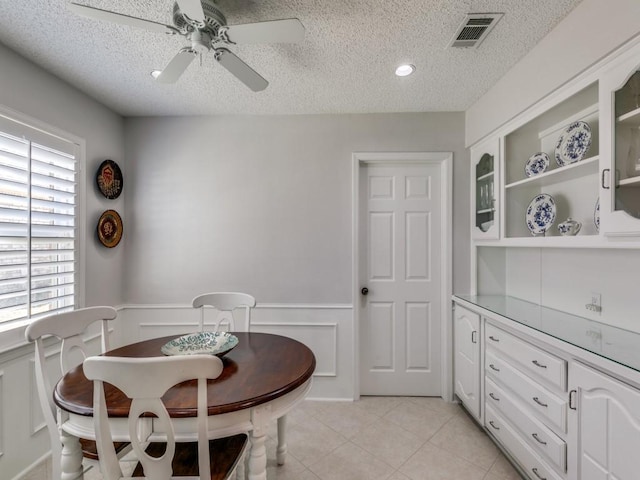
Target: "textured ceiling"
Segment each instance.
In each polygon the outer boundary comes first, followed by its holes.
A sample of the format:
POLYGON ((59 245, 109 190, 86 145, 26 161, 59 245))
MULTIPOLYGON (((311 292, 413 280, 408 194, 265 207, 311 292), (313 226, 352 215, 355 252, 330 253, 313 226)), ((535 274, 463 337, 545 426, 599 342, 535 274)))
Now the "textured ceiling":
MULTIPOLYGON (((445 111, 464 111, 476 100, 581 1, 573 0, 217 0, 230 25, 294 17, 300 19, 307 30, 303 44, 246 45, 229 48, 270 82, 266 90, 255 94, 238 81, 207 54, 193 62, 175 85, 157 84, 149 74, 151 70, 162 69, 187 42, 183 37, 159 34, 77 16, 68 10, 64 0, 0 0, 0 42, 125 116, 168 115, 350 113, 445 111), (447 48, 465 13, 503 12, 504 16, 478 49, 453 49, 447 48), (393 73, 396 66, 404 62, 415 64, 418 70, 410 77, 398 78, 393 73)), ((172 0, 75 0, 79 3, 171 25, 172 0)))

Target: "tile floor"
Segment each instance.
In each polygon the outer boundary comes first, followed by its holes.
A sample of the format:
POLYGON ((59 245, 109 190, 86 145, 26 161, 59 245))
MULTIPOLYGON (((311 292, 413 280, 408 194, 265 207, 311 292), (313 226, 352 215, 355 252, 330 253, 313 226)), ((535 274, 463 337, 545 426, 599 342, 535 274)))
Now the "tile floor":
MULTIPOLYGON (((270 430, 267 445, 268 465, 267 480, 521 480, 520 476, 488 437, 460 406, 448 404, 438 398, 412 397, 364 397, 358 402, 331 402, 305 401, 288 415, 287 440, 289 451, 285 465, 277 466, 275 458, 276 438, 275 422, 270 430)), ((85 475, 85 480, 101 480, 100 473, 93 469, 85 475)))

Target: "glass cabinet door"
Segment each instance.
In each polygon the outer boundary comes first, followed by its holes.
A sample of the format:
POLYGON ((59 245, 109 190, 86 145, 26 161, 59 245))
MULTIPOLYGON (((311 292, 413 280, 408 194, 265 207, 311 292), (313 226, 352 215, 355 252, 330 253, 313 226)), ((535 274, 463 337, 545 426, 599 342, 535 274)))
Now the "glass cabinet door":
POLYGON ((471 176, 472 180, 472 235, 474 239, 499 239, 499 218, 498 213, 499 197, 498 193, 499 185, 499 142, 496 137, 479 145, 471 150, 472 166, 471 176))
POLYGON ((603 155, 601 166, 600 204, 594 215, 600 216, 600 230, 606 235, 640 235, 640 60, 637 52, 610 70, 601 83, 602 116, 603 120, 611 119, 611 128, 601 132, 605 147, 611 156, 603 155))

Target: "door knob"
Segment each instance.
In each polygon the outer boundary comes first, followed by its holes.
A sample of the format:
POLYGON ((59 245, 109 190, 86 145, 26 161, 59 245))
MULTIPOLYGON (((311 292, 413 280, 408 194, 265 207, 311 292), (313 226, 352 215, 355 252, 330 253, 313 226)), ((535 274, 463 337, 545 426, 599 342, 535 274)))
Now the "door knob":
POLYGON ((369 292, 368 288, 367 287, 363 287, 361 290, 361 294, 366 296, 369 292))

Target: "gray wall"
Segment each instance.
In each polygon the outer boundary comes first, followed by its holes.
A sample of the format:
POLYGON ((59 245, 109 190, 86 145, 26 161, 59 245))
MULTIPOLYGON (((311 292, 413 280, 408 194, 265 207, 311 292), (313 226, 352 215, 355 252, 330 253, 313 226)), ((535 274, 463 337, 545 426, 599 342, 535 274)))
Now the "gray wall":
POLYGON ((351 303, 352 151, 454 151, 454 291, 468 291, 469 267, 469 237, 468 154, 464 147, 464 113, 428 113, 418 114, 325 115, 305 116, 227 116, 192 118, 135 118, 126 120, 127 194, 125 236, 125 301, 130 304, 187 303, 199 292, 218 290, 251 292, 261 303, 351 303))
POLYGON ((85 305, 117 305, 123 302, 123 294, 121 280, 123 272, 124 249, 120 246, 109 250, 98 243, 95 232, 97 221, 102 211, 112 208, 118 210, 122 215, 124 207, 124 196, 116 200, 106 200, 95 188, 95 173, 102 160, 110 158, 118 162, 125 176, 125 190, 126 194, 126 164, 124 156, 124 142, 123 119, 99 103, 0 44, 0 104, 86 140, 86 164, 82 166, 87 186, 84 233, 82 240, 86 240, 86 276, 85 305))

